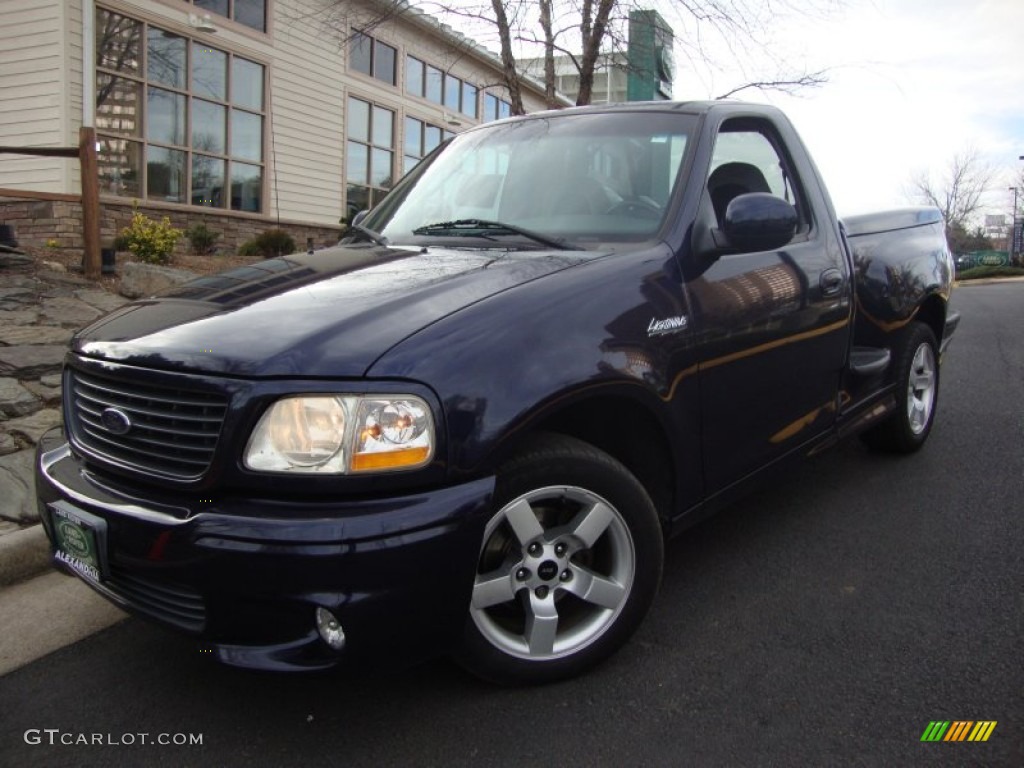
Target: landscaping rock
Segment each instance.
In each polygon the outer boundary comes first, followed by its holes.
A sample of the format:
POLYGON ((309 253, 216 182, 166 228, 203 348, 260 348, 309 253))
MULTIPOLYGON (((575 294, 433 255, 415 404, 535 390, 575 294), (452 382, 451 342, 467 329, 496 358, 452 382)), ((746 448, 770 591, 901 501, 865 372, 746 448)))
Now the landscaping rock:
POLYGON ((26 381, 22 382, 22 386, 40 399, 45 405, 56 405, 60 403, 62 394, 62 389, 59 383, 59 376, 57 386, 49 386, 37 381, 26 381))
POLYGON ((45 300, 41 305, 40 321, 46 324, 58 325, 71 328, 79 328, 91 322, 101 316, 104 312, 75 298, 53 298, 45 300))
POLYGON ((31 327, 27 326, 0 327, 0 344, 11 346, 49 344, 66 344, 70 339, 73 333, 72 329, 54 326, 31 327))
POLYGON ((37 291, 30 287, 9 286, 0 288, 0 310, 9 311, 23 309, 26 305, 30 305, 38 299, 38 295, 37 291))
POLYGON ((15 378, 0 378, 0 414, 9 418, 24 416, 39 410, 40 400, 34 394, 19 383, 15 378))
MULTIPOLYGON (((40 410, 30 415, 9 420, 4 423, 4 428, 8 433, 17 437, 19 436, 34 444, 38 443, 40 437, 51 428, 60 424, 62 418, 60 410, 49 408, 40 410)), ((0 494, 0 499, 4 498, 0 494)))
POLYGON ((33 259, 29 256, 3 248, 0 252, 0 268, 12 268, 27 267, 33 265, 33 259))
POLYGON ((9 455, 0 457, 0 496, 3 500, 0 510, 0 518, 23 524, 38 522, 39 519, 33 483, 34 473, 34 450, 28 449, 9 455))
POLYGON ((59 373, 66 349, 65 345, 22 345, 18 346, 0 347, 0 376, 16 376, 20 379, 37 379, 44 374, 59 373))
POLYGON ((174 268, 135 262, 126 262, 123 267, 120 285, 120 294, 132 299, 152 296, 166 291, 200 277, 197 273, 174 268))
POLYGON ((121 296, 103 291, 96 290, 83 289, 74 292, 74 297, 104 312, 110 312, 122 306, 127 303, 126 299, 121 296))
POLYGON ((14 437, 6 432, 0 431, 0 456, 8 455, 18 450, 18 447, 14 437))
POLYGON ((5 311, 0 310, 0 328, 4 328, 12 326, 30 325, 36 322, 38 318, 38 311, 34 308, 19 309, 21 310, 5 311))

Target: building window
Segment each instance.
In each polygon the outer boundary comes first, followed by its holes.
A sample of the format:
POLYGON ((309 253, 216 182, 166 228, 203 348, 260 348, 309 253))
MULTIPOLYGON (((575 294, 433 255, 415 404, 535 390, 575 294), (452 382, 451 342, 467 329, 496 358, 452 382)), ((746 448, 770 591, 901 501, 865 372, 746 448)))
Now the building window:
POLYGON ((266 12, 267 0, 191 0, 197 10, 226 17, 246 26, 262 32, 266 31, 266 12))
POLYGON ((392 85, 396 85, 396 60, 397 52, 394 48, 356 30, 349 39, 349 67, 354 71, 360 72, 392 85))
POLYGON ((511 104, 504 100, 489 93, 484 93, 484 100, 483 121, 487 122, 508 117, 511 115, 511 104))
POLYGON ((411 56, 406 56, 406 89, 409 94, 421 97, 425 96, 424 85, 425 66, 423 62, 411 56))
POLYGON ((264 171, 265 69, 261 64, 110 11, 97 9, 96 125, 99 147, 100 190, 106 194, 261 213, 264 171))
POLYGON ((436 148, 446 136, 442 128, 411 117, 406 117, 404 127, 403 175, 411 171, 420 161, 424 157, 436 148))
POLYGON ((462 97, 460 110, 463 114, 475 119, 478 115, 477 94, 477 88, 467 82, 462 82, 462 97))
POLYGON ((429 65, 426 67, 425 84, 425 97, 430 101, 438 104, 442 103, 443 84, 444 76, 443 72, 437 68, 429 65))
POLYGON ((461 87, 461 81, 453 76, 445 75, 444 98, 444 106, 455 111, 459 111, 460 107, 461 87))
POLYGON ((459 78, 444 72, 412 56, 406 56, 406 90, 409 94, 425 98, 432 102, 475 119, 478 115, 478 91, 477 87, 459 78))
POLYGON ((370 208, 383 198, 394 182, 395 127, 395 112, 355 97, 349 97, 347 104, 346 181, 346 212, 349 219, 361 210, 370 208))

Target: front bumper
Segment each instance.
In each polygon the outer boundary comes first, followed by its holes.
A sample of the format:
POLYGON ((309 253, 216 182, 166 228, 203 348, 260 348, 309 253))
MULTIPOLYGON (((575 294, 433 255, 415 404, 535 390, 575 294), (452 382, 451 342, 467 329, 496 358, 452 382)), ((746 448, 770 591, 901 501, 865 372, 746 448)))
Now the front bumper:
MULTIPOLYGON (((166 491, 149 491, 95 474, 72 453, 60 429, 45 434, 36 453, 36 485, 41 518, 56 554, 53 507, 78 510, 102 521, 98 541, 103 567, 100 581, 82 577, 92 588, 123 608, 196 636, 205 648, 227 664, 264 669, 314 669, 378 655, 394 664, 410 663, 445 651, 459 634, 466 619, 477 559, 494 487, 493 477, 399 497, 352 501, 176 497, 166 491), (317 633, 314 616, 318 606, 337 615, 347 639, 343 651, 332 651, 317 633)), ((56 567, 70 569, 55 556, 56 567)))

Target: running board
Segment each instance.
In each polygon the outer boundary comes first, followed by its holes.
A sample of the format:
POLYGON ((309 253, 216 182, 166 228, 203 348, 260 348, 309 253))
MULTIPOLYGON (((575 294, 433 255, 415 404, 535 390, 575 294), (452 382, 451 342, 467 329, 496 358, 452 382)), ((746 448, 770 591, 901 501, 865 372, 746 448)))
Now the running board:
POLYGON ((873 376, 884 372, 888 367, 891 361, 891 351, 886 348, 864 347, 853 347, 850 359, 850 368, 853 373, 863 377, 873 376))

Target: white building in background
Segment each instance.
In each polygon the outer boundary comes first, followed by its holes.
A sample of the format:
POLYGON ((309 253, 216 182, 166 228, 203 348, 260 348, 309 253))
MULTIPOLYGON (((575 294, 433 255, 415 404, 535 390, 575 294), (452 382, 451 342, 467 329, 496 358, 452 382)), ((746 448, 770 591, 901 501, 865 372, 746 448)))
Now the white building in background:
MULTIPOLYGON (((132 202, 183 227, 202 222, 225 233, 227 245, 279 223, 299 235, 323 240, 336 237, 341 219, 376 202, 399 177, 448 135, 510 113, 499 58, 433 18, 411 9, 389 20, 371 0, 342 4, 319 0, 0 0, 0 147, 76 147, 81 125, 95 125, 99 149, 99 172, 104 234, 115 232, 128 217, 132 202)), ((48 237, 35 223, 48 218, 62 223, 53 233, 66 247, 75 247, 75 198, 81 193, 77 160, 0 154, 0 221, 16 221, 21 242, 41 245, 48 237)), ((522 94, 527 112, 543 108, 543 87, 526 81, 522 94)))
MULTIPOLYGON (((628 37, 625 52, 605 53, 598 55, 595 65, 590 104, 620 103, 629 101, 668 100, 672 98, 674 74, 674 32, 657 11, 634 9, 629 12, 628 37)), ((557 91, 575 103, 579 93, 579 73, 573 58, 567 55, 553 56, 557 91)), ((544 80, 544 58, 536 58, 519 61, 524 72, 540 81, 544 80)))
POLYGON ((984 235, 993 241, 1006 239, 1010 228, 1010 220, 1008 216, 1002 215, 986 215, 984 222, 984 235))
MULTIPOLYGON (((609 104, 628 101, 628 78, 629 70, 626 54, 599 54, 595 67, 591 104, 609 104)), ((574 103, 579 92, 579 75, 575 65, 569 55, 554 56, 556 87, 559 93, 564 94, 574 103)), ((544 58, 523 59, 519 63, 525 73, 542 82, 544 77, 544 58)))

